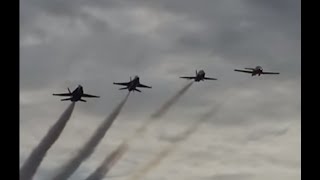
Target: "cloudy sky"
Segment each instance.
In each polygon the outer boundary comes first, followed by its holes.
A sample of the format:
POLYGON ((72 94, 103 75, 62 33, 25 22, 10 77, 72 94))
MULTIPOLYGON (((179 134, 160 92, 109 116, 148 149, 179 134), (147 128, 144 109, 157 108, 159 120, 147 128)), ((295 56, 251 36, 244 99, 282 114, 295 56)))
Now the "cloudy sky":
POLYGON ((88 99, 88 103, 77 103, 73 114, 62 135, 50 150, 38 171, 35 180, 43 180, 54 175, 57 168, 67 161, 90 136, 100 123, 124 97, 127 91, 120 91, 111 82, 129 81, 130 76, 139 75, 142 83, 154 87, 130 95, 127 103, 93 156, 80 166, 71 179, 76 180, 86 178, 101 163, 102 159, 128 137, 156 110, 176 92, 185 85, 186 81, 177 77, 194 75, 196 69, 203 69, 209 77, 218 78, 218 81, 195 82, 191 87, 167 114, 158 121, 150 125, 148 131, 142 136, 131 142, 129 151, 114 167, 110 172, 110 179, 128 180, 163 149, 174 147, 169 155, 163 158, 162 162, 145 174, 142 179, 155 180, 265 180, 269 179, 282 180, 294 180, 301 179, 301 69, 301 1, 295 0, 127 0, 20 0, 20 164, 22 164, 29 154, 70 103, 61 101, 50 94, 66 92, 68 87, 73 89, 79 84, 83 85, 85 92, 101 96, 101 99, 88 99), (252 77, 248 74, 233 72, 234 68, 254 67, 258 65, 262 66, 264 70, 281 72, 279 76, 268 76, 252 77), (178 144, 174 139, 204 117, 208 112, 212 112, 210 117, 188 138, 178 144))

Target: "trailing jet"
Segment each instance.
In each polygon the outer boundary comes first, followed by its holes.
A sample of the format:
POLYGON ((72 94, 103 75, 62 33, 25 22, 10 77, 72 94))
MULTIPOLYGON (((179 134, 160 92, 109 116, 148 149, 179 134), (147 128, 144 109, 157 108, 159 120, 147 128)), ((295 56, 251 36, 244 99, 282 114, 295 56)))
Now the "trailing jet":
POLYGON ((61 100, 61 101, 65 101, 69 100, 73 102, 79 101, 86 102, 86 100, 81 99, 82 97, 93 98, 99 98, 100 96, 91 95, 83 93, 83 87, 80 85, 78 85, 78 86, 72 93, 68 87, 68 89, 69 93, 53 94, 55 96, 71 96, 70 98, 62 99, 61 100))
POLYGON ((204 70, 200 70, 198 73, 196 69, 196 76, 192 77, 188 76, 180 77, 181 78, 190 79, 194 79, 194 81, 199 82, 199 81, 210 80, 216 80, 218 79, 214 78, 205 77, 205 73, 204 70))
POLYGON ((252 75, 253 76, 258 75, 260 76, 262 74, 281 74, 277 72, 264 72, 261 66, 257 66, 254 68, 243 68, 247 70, 240 70, 236 69, 233 71, 248 73, 252 75))
POLYGON ((128 86, 126 87, 118 89, 121 90, 128 89, 129 93, 131 91, 135 91, 142 92, 138 89, 137 89, 138 87, 143 88, 152 88, 152 87, 144 85, 140 83, 140 78, 137 76, 136 75, 132 81, 131 77, 130 76, 130 80, 129 82, 117 83, 114 82, 113 84, 117 85, 128 86))

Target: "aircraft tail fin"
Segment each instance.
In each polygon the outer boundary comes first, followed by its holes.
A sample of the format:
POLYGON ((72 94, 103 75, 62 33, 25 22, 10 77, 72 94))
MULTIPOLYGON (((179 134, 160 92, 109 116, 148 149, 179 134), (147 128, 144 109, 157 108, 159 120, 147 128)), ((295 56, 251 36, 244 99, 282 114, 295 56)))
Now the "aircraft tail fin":
POLYGON ((126 87, 122 88, 118 89, 120 90, 129 89, 126 87))
POLYGON ((71 100, 71 98, 67 98, 65 99, 61 99, 61 101, 66 101, 71 100))
POLYGON ((198 74, 197 70, 195 71, 196 75, 198 74))
POLYGON ((141 90, 135 88, 134 91, 142 92, 141 91, 141 90))
POLYGON ((71 95, 71 92, 69 88, 68 87, 68 91, 71 95))
POLYGON ((78 99, 80 100, 78 101, 87 102, 86 100, 80 99, 78 99))

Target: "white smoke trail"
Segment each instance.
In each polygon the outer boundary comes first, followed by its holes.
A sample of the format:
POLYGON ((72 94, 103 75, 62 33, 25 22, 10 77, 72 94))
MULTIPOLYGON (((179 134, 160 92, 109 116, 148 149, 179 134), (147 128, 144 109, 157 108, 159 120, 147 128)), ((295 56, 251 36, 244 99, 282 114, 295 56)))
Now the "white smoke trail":
POLYGON ((53 180, 65 180, 69 178, 76 170, 81 164, 81 163, 89 157, 94 151, 97 146, 103 138, 108 130, 111 126, 114 121, 119 114, 122 108, 127 100, 130 93, 128 93, 125 98, 113 111, 102 123, 94 133, 93 135, 84 145, 79 151, 76 155, 76 156, 69 160, 58 172, 56 176, 54 176, 53 180))
POLYGON ((36 172, 47 152, 50 148, 55 142, 58 138, 63 130, 66 124, 70 118, 74 108, 75 104, 76 103, 72 102, 60 117, 56 123, 50 128, 46 135, 40 142, 37 147, 33 150, 28 158, 23 165, 20 170, 20 180, 31 180, 36 172))
POLYGON ((159 118, 163 116, 175 102, 177 102, 182 95, 190 88, 193 83, 193 81, 190 82, 179 91, 171 98, 158 110, 153 114, 152 113, 151 118, 159 118))
POLYGON ((88 176, 85 180, 100 180, 104 178, 104 177, 114 165, 118 160, 125 152, 128 147, 128 145, 126 144, 122 144, 108 156, 105 159, 102 163, 92 174, 88 176))
MULTIPOLYGON (((118 161, 127 150, 129 145, 128 145, 130 141, 136 138, 143 133, 152 122, 155 122, 152 120, 162 117, 169 109, 174 103, 178 101, 181 96, 190 88, 193 83, 194 82, 190 82, 186 85, 180 90, 164 104, 161 108, 151 115, 151 119, 148 119, 148 121, 144 123, 141 127, 137 129, 134 135, 129 137, 128 139, 124 140, 124 142, 119 146, 115 152, 120 151, 122 151, 117 159, 118 161), (126 149, 122 150, 123 148, 120 147, 127 147, 126 149)), ((98 168, 95 172, 98 171, 99 168, 104 168, 108 167, 109 169, 116 163, 112 161, 107 161, 112 158, 113 154, 112 154, 108 156, 107 156, 103 162, 98 168), (112 163, 112 165, 109 164, 112 163)), ((106 171, 104 175, 101 178, 100 176, 101 180, 105 174, 106 175, 108 171, 106 171)))
POLYGON ((216 107, 206 113, 198 120, 197 120, 182 133, 171 139, 174 139, 173 144, 171 144, 167 146, 158 153, 155 157, 155 158, 146 163, 141 169, 134 174, 132 176, 131 180, 136 180, 140 179, 153 169, 155 168, 167 157, 184 141, 190 137, 200 126, 202 124, 206 121, 213 117, 221 106, 222 105, 218 105, 218 107, 216 107))
MULTIPOLYGON (((171 138, 173 143, 167 146, 158 153, 155 157, 155 158, 146 163, 143 167, 132 176, 131 180, 136 180, 140 179, 153 169, 155 168, 167 157, 183 142, 188 139, 191 135, 197 131, 200 126, 201 125, 208 120, 212 119, 227 102, 231 99, 232 99, 232 96, 229 96, 228 99, 224 99, 223 102, 218 103, 206 113, 198 120, 197 120, 182 133, 180 134, 175 137, 171 138)), ((225 94, 229 94, 227 92, 231 91, 232 89, 231 87, 225 90, 225 94)), ((244 85, 246 84, 241 81, 239 81, 240 86, 246 86, 244 85)))

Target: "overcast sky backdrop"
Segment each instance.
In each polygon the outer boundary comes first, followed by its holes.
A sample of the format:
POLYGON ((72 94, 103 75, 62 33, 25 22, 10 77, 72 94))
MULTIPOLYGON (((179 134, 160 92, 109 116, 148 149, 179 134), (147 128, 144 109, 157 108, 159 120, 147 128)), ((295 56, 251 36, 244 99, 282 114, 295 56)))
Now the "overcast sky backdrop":
POLYGON ((54 175, 54 171, 65 162, 88 139, 99 124, 126 95, 127 91, 120 91, 111 82, 128 81, 130 76, 139 75, 142 83, 154 87, 150 89, 142 89, 142 93, 132 93, 119 116, 92 157, 82 164, 76 173, 72 176, 72 180, 84 179, 100 164, 103 158, 120 144, 124 138, 131 136, 135 129, 168 99, 186 84, 186 80, 177 77, 194 75, 196 69, 203 69, 209 77, 218 78, 218 81, 209 81, 194 83, 178 102, 163 118, 151 125, 146 134, 132 142, 129 151, 110 172, 111 176, 124 175, 110 179, 125 180, 130 179, 130 173, 135 172, 156 155, 163 148, 173 143, 173 139, 209 111, 216 111, 192 136, 182 143, 157 167, 151 170, 144 178, 150 180, 291 180, 301 179, 301 38, 301 2, 296 0, 44 0, 20 0, 20 165, 70 103, 61 101, 59 97, 53 97, 52 93, 66 93, 68 87, 72 90, 79 84, 83 85, 85 93, 100 95, 101 99, 88 99, 87 103, 77 103, 71 119, 60 138, 49 151, 34 180, 44 180, 54 175), (236 68, 254 67, 258 65, 262 66, 264 70, 280 72, 280 76, 268 75, 257 77, 232 71, 236 68))

